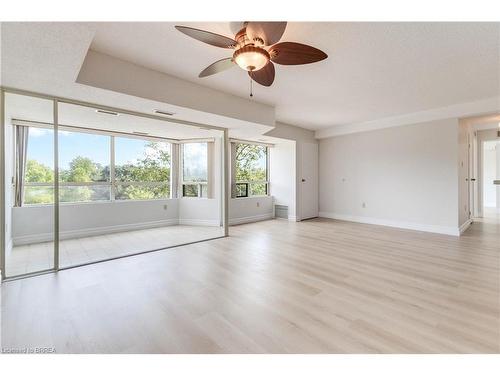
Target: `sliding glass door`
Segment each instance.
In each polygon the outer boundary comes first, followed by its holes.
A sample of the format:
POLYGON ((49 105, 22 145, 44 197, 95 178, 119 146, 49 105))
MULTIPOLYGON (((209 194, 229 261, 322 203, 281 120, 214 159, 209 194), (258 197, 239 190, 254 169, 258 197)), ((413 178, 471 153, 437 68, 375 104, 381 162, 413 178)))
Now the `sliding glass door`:
POLYGON ((5 93, 4 135, 5 177, 5 276, 11 277, 54 269, 55 175, 54 149, 56 133, 53 126, 54 118, 54 101, 15 94, 5 93))
POLYGON ((87 104, 9 92, 5 92, 3 155, 5 159, 3 170, 6 206, 2 213, 6 223, 5 244, 2 254, 5 259, 3 277, 14 277, 67 268, 226 236, 227 219, 226 174, 227 131, 162 119, 154 116, 98 108, 87 104))

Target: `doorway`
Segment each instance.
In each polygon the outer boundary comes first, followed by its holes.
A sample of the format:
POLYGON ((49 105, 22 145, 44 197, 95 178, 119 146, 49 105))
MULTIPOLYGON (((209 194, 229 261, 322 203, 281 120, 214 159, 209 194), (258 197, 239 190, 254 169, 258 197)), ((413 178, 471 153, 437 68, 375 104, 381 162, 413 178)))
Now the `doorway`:
POLYGON ((319 204, 318 197, 319 183, 318 166, 319 148, 317 143, 303 143, 301 146, 301 169, 300 190, 300 197, 301 207, 300 218, 303 220, 318 217, 319 213, 319 204))
POLYGON ((480 193, 482 197, 482 207, 483 217, 489 219, 500 219, 500 140, 488 140, 483 142, 482 147, 482 172, 481 170, 482 190, 480 193))

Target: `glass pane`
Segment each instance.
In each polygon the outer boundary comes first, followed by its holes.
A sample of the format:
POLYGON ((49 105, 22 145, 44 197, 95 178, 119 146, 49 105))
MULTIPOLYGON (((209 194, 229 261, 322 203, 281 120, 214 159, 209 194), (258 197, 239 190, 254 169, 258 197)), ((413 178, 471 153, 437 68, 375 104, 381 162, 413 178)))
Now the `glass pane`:
POLYGON ((267 195, 267 184, 265 183, 253 183, 251 184, 250 185, 250 196, 258 196, 267 195))
POLYGON ((202 184, 201 187, 201 197, 206 198, 208 197, 208 185, 206 184, 202 184))
POLYGON ((167 199, 170 195, 170 185, 150 186, 128 184, 121 184, 116 186, 115 200, 136 200, 159 199, 167 199))
MULTIPOLYGON (((99 113, 93 108, 64 103, 59 104, 59 121, 66 126, 59 136, 61 167, 69 175, 83 178, 61 181, 60 230, 59 254, 61 267, 73 266, 182 244, 188 242, 218 237, 225 233, 221 226, 222 172, 223 168, 222 157, 223 133, 126 114, 99 113), (210 137, 215 139, 208 147, 206 143, 187 146, 186 162, 188 178, 196 180, 186 187, 186 196, 207 196, 207 186, 198 187, 199 180, 207 180, 207 155, 214 146, 213 172, 217 177, 213 182, 214 199, 183 199, 181 208, 179 201, 170 199, 170 179, 171 167, 179 168, 182 163, 183 145, 171 145, 158 139, 205 139, 210 137), (77 156, 89 159, 72 167, 70 163, 77 156), (154 141, 137 136, 136 131, 148 133, 154 141), (172 149, 176 152, 176 166, 171 166, 172 149), (76 132, 96 138, 71 137, 76 132), (64 147, 64 143, 73 140, 72 148, 64 147), (99 185, 93 181, 103 181, 99 185)), ((180 169, 179 180, 183 177, 180 169)))
POLYGON ((59 174, 60 183, 69 182, 99 182, 110 181, 110 136, 69 131, 59 131, 59 174))
POLYGON ((78 186, 64 186, 60 185, 59 191, 60 203, 80 202, 103 201, 110 201, 110 185, 100 185, 78 186))
POLYGON ((54 203, 54 186, 26 186, 24 190, 24 205, 50 204, 54 203))
POLYGON ((235 144, 236 150, 235 158, 236 162, 235 166, 236 172, 236 182, 255 181, 267 181, 267 147, 258 145, 238 143, 235 144))
POLYGON ((5 214, 6 224, 6 246, 5 253, 7 277, 51 269, 54 265, 54 152, 53 101, 21 95, 6 93, 5 98, 5 145, 0 146, 5 149, 6 210, 5 214), (30 184, 43 183, 48 185, 38 187, 30 184))
POLYGON ((196 184, 194 185, 183 185, 183 196, 186 197, 198 197, 198 185, 196 184))
POLYGON ((236 197, 248 197, 248 184, 246 183, 238 183, 240 184, 236 184, 236 197))
MULTIPOLYGON (((168 186, 170 179, 170 165, 171 161, 170 154, 170 144, 163 142, 156 142, 138 139, 115 137, 115 171, 116 181, 127 182, 165 182, 168 186)), ((147 198, 137 198, 140 199, 149 199, 147 198)), ((162 198, 166 195, 160 195, 162 198)), ((144 191, 149 191, 149 188, 144 191)))
POLYGON ((207 166, 208 162, 208 147, 207 143, 187 143, 183 145, 183 182, 208 182, 208 170, 207 166))

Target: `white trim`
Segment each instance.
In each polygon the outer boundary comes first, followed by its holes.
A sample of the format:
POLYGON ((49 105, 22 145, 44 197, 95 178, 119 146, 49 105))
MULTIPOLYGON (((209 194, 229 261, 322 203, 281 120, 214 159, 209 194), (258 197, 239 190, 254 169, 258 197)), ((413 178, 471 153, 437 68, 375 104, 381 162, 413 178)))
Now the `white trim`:
POLYGON ((178 222, 179 225, 184 225, 203 226, 220 226, 220 220, 218 219, 179 219, 178 222))
POLYGON ((370 121, 340 125, 335 125, 328 128, 317 130, 315 133, 315 138, 319 139, 354 133, 394 127, 420 123, 449 118, 458 118, 485 114, 500 111, 500 96, 485 99, 422 111, 384 118, 370 121))
POLYGON ((270 148, 276 147, 275 146, 275 144, 271 143, 262 142, 256 141, 239 139, 235 138, 230 138, 230 143, 251 144, 250 145, 264 146, 270 148))
MULTIPOLYGON (((165 226, 178 225, 178 219, 166 219, 162 220, 148 222, 128 224, 123 224, 103 227, 82 229, 66 231, 61 231, 60 235, 60 239, 69 239, 85 237, 134 230, 146 229, 165 226)), ((53 232, 47 233, 33 234, 15 237, 13 239, 13 245, 23 245, 40 242, 53 241, 53 232)))
POLYGON ((460 235, 466 231, 472 223, 472 219, 468 219, 467 221, 462 224, 459 228, 459 231, 460 235))
POLYGON ((460 236, 459 227, 432 225, 397 221, 391 220, 357 216, 327 212, 319 212, 319 217, 328 218, 346 221, 369 224, 386 226, 405 229, 427 232, 449 235, 456 236, 460 236))
POLYGON ((298 221, 297 216, 293 215, 289 215, 288 217, 288 221, 296 222, 298 221))
POLYGON ((254 222, 266 220, 273 219, 273 213, 271 212, 269 213, 251 216, 242 217, 238 218, 230 218, 229 220, 229 224, 232 225, 237 225, 241 224, 254 222))

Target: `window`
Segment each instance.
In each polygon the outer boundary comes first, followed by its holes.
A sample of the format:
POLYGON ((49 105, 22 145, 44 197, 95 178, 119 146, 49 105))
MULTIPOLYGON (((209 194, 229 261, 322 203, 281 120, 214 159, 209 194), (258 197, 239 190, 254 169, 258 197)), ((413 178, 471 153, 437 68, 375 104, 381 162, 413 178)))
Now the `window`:
POLYGON ((255 196, 268 195, 268 174, 267 161, 268 149, 265 145, 260 145, 241 143, 233 143, 233 148, 235 164, 233 169, 235 176, 234 196, 237 198, 255 196))
POLYGON ((182 197, 208 197, 208 144, 206 143, 187 143, 182 145, 182 197))
POLYGON ((110 169, 110 141, 111 137, 106 135, 67 131, 59 131, 58 134, 59 143, 58 147, 59 151, 59 198, 61 203, 78 202, 105 201, 110 199, 111 190, 110 169))
POLYGON ((115 138, 115 166, 114 170, 115 176, 115 199, 120 200, 137 199, 135 200, 148 199, 164 199, 170 197, 170 179, 171 161, 170 144, 163 142, 157 142, 140 139, 122 138, 115 138))
MULTIPOLYGON (((171 148, 169 143, 133 138, 128 138, 99 134, 60 130, 58 134, 59 164, 59 195, 61 203, 121 200, 165 199, 170 197, 171 148), (112 159, 111 148, 114 142, 114 154, 112 159)), ((40 204, 49 204, 54 203, 53 130, 47 128, 29 127, 26 151, 26 163, 24 184, 22 186, 24 197, 23 204, 29 205, 40 204)), ((196 174, 200 174, 199 170, 192 170, 196 174)), ((206 192, 206 184, 201 190, 206 192)))
POLYGON ((53 130, 37 128, 29 128, 28 133, 28 144, 26 154, 26 161, 24 192, 24 204, 50 204, 54 202, 54 172, 53 165, 54 161, 53 150, 53 139, 54 137, 53 130))

